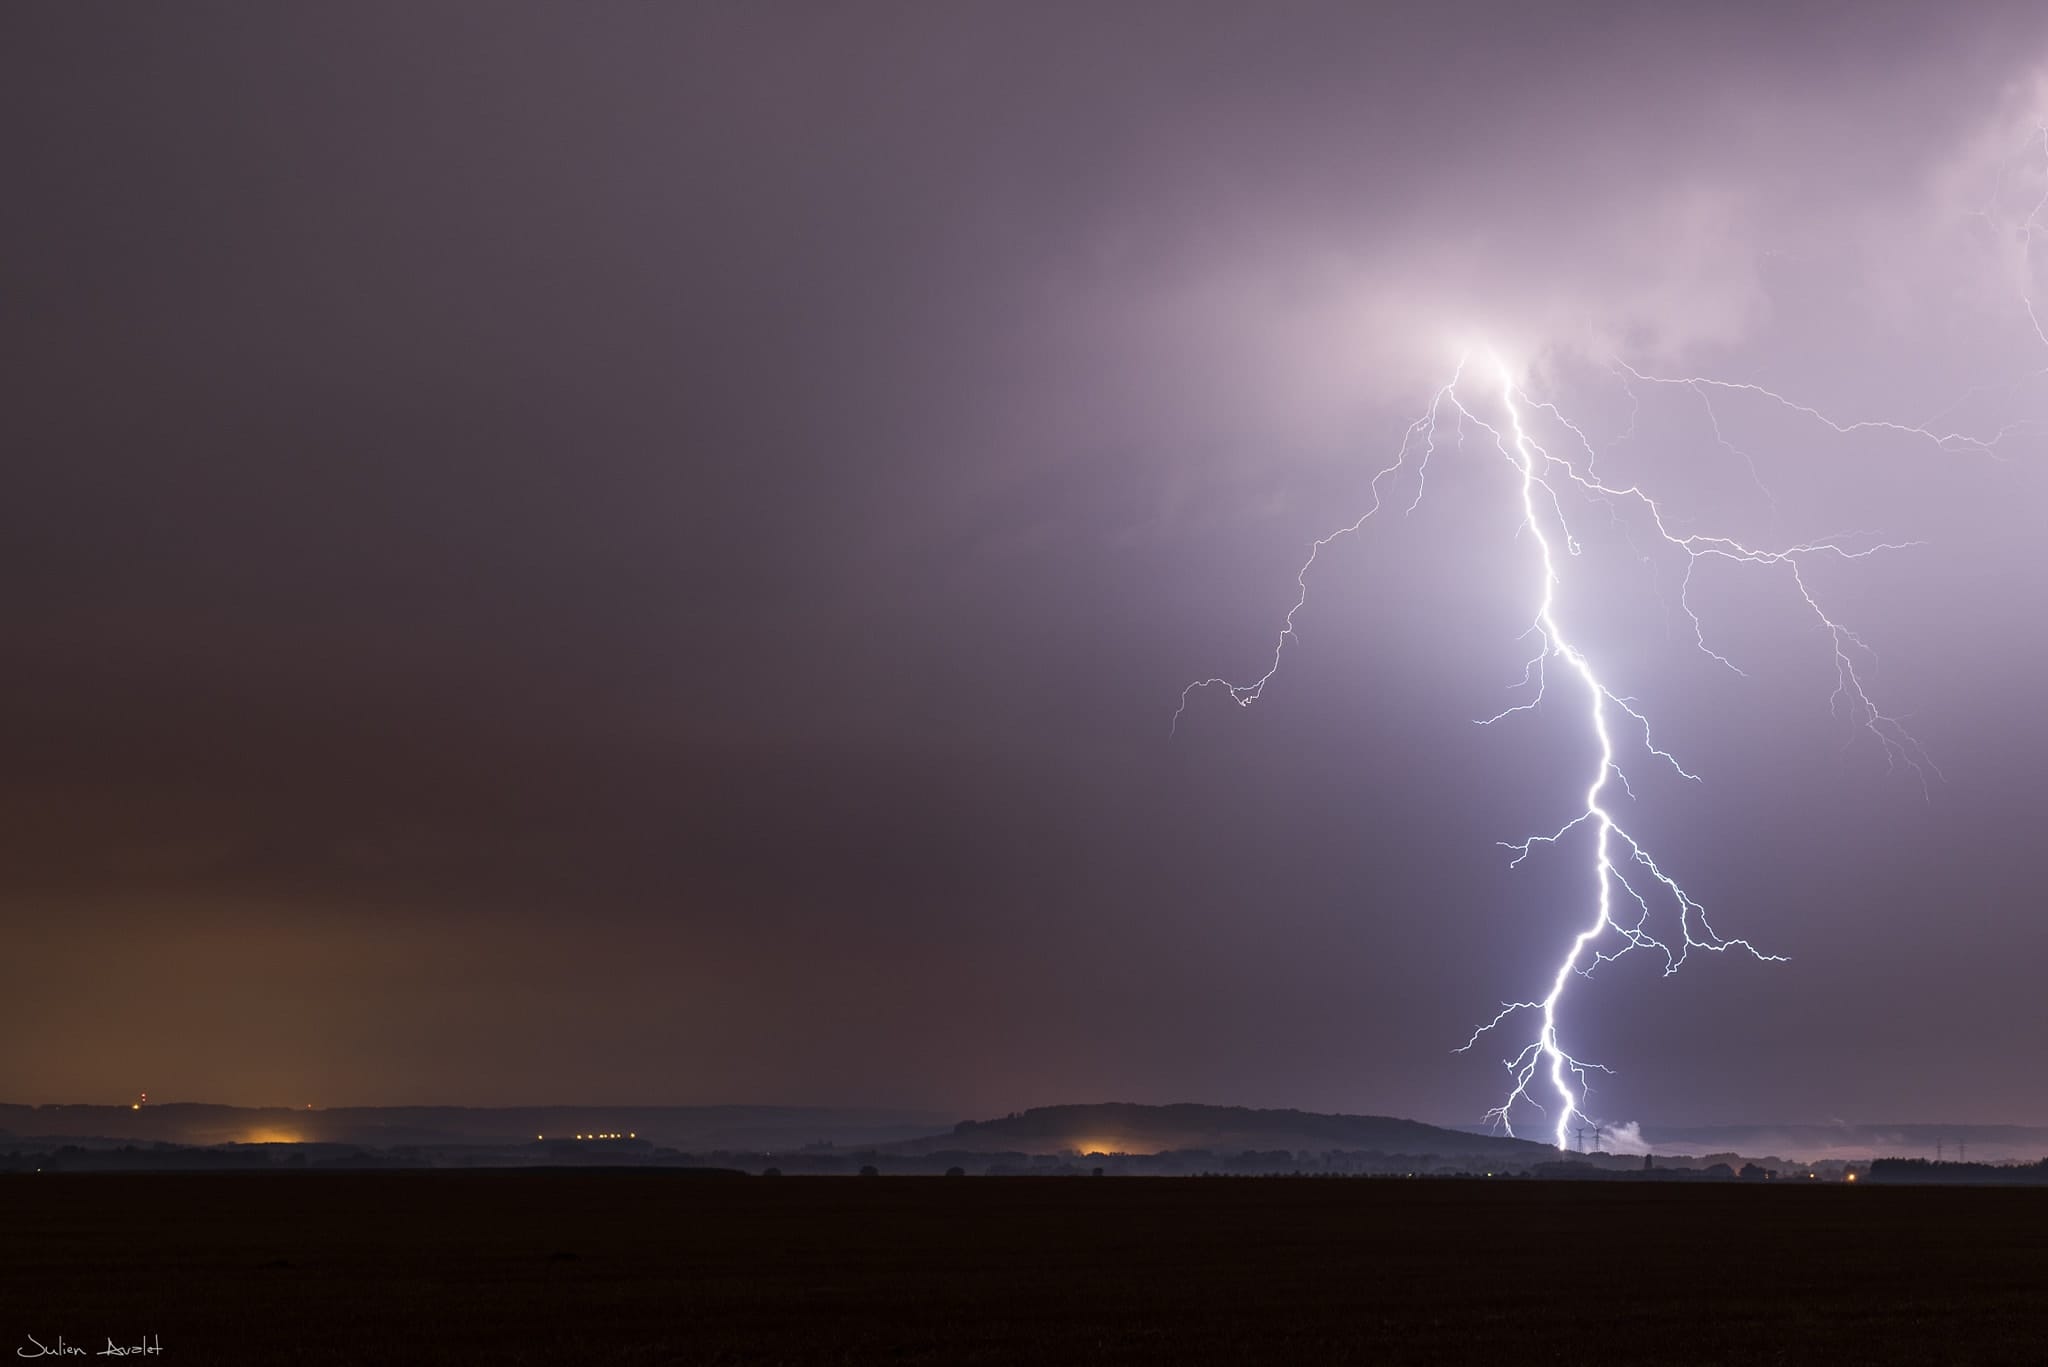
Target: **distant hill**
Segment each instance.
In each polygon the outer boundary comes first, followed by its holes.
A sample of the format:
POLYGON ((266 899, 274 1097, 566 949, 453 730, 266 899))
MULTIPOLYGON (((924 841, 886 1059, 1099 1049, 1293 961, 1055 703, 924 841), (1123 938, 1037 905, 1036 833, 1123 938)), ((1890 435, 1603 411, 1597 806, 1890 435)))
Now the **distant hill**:
POLYGON ((947 1115, 873 1109, 730 1106, 680 1107, 619 1106, 251 1108, 174 1101, 141 1107, 88 1105, 0 1106, 0 1153, 10 1141, 97 1140, 119 1143, 356 1145, 389 1151, 411 1146, 520 1145, 589 1133, 632 1134, 637 1141, 692 1153, 743 1152, 786 1154, 816 1146, 913 1158, 942 1153, 1057 1155, 1065 1152, 1147 1154, 1206 1150, 1223 1158, 1252 1153, 1368 1153, 1435 1157, 1448 1163, 1516 1167, 1556 1159, 1549 1145, 1448 1129, 1398 1118, 1190 1104, 1156 1105, 1113 1103, 1041 1107, 998 1119, 952 1123, 947 1115))
POLYGON ((822 1143, 845 1147, 879 1144, 940 1130, 952 1117, 942 1114, 873 1109, 742 1106, 550 1106, 487 1108, 428 1106, 308 1108, 247 1108, 203 1103, 167 1102, 136 1109, 126 1106, 0 1104, 0 1140, 63 1137, 200 1145, 232 1143, 338 1143, 375 1146, 527 1143, 539 1136, 561 1138, 584 1132, 631 1132, 651 1143, 692 1150, 781 1150, 822 1143))
POLYGON ((1103 1103, 1042 1107, 994 1120, 960 1122, 951 1133, 907 1140, 887 1147, 893 1153, 922 1154, 946 1151, 1045 1154, 1065 1152, 1155 1153, 1173 1150, 1208 1150, 1222 1155, 1251 1151, 1370 1151, 1528 1163, 1556 1157, 1552 1147, 1523 1140, 1472 1134, 1397 1118, 1190 1104, 1158 1105, 1103 1103))

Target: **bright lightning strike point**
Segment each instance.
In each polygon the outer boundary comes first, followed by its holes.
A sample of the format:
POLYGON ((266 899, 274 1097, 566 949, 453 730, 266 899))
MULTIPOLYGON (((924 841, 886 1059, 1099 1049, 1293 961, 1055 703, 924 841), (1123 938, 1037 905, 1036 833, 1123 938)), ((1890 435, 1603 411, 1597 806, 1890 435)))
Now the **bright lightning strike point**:
MULTIPOLYGON (((1608 485, 1595 474, 1595 450, 1583 431, 1550 404, 1531 400, 1496 352, 1476 348, 1462 355, 1453 374, 1405 431, 1393 459, 1371 478, 1369 505, 1356 521, 1316 541, 1295 577, 1299 593, 1285 616, 1267 669, 1247 684, 1214 677, 1187 684, 1173 717, 1176 729, 1194 693, 1217 686, 1242 707, 1258 700, 1276 672, 1308 596, 1308 576, 1326 545, 1364 530, 1414 459, 1412 509, 1423 497, 1429 460, 1440 444, 1440 424, 1453 421, 1459 446, 1467 425, 1487 435, 1510 470, 1518 524, 1535 548, 1526 588, 1534 605, 1526 638, 1536 643, 1521 680, 1529 695, 1480 723, 1489 726, 1538 708, 1552 696, 1553 674, 1582 710, 1587 756, 1577 810, 1551 832, 1504 843, 1516 867, 1542 849, 1583 845, 1594 896, 1537 999, 1508 1002, 1457 1049, 1462 1053, 1528 1014, 1539 1023, 1520 1050, 1501 1061, 1509 1074, 1508 1095, 1486 1117, 1512 1136, 1517 1117, 1530 1109, 1546 1115, 1556 1147, 1565 1148, 1573 1123, 1598 1124, 1586 1110, 1589 1072, 1608 1070, 1573 1053, 1560 1036, 1559 1009, 1573 981, 1636 949, 1662 953, 1666 976, 1678 970, 1692 950, 1738 950, 1764 961, 1783 961, 1743 939, 1722 937, 1710 925, 1703 907, 1617 819, 1609 803, 1610 782, 1630 791, 1617 743, 1617 727, 1651 759, 1691 782, 1700 778, 1654 740, 1648 715, 1611 684, 1579 641, 1562 598, 1565 562, 1581 553, 1565 509, 1566 493, 1603 503, 1616 517, 1632 516, 1685 563, 1679 601, 1699 651, 1740 674, 1736 664, 1711 646, 1690 597, 1694 571, 1712 561, 1782 571, 1831 646, 1838 682, 1831 704, 1878 741, 1889 761, 1923 778, 1931 766, 1897 720, 1879 708, 1864 683, 1870 652, 1860 637, 1831 617, 1808 587, 1801 565, 1816 558, 1858 559, 1905 544, 1833 537, 1774 549, 1753 547, 1729 537, 1675 533, 1658 502, 1636 485, 1608 485), (1531 412, 1542 413, 1569 434, 1584 462, 1548 450, 1530 430, 1531 412), (1476 409, 1461 392, 1468 384, 1485 391, 1476 409)), ((1840 432, 1883 430, 1910 433, 1945 449, 1954 437, 1888 423, 1843 424, 1768 391, 1756 391, 1840 432)), ((1704 397, 1711 388, 1755 389, 1702 379, 1664 380, 1618 365, 1638 382, 1687 384, 1704 397)), ((1729 447, 1709 402, 1718 442, 1729 447)))

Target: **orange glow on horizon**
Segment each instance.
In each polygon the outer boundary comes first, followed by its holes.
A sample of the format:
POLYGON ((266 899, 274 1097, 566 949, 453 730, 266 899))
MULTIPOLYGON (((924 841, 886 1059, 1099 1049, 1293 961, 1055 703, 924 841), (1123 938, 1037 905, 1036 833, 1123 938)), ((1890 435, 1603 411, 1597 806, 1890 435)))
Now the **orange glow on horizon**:
MULTIPOLYGON (((1094 1155, 1101 1156, 1132 1156, 1140 1152, 1127 1147, 1127 1141, 1100 1137, 1077 1141, 1074 1147, 1074 1151, 1084 1156, 1094 1155)), ((1154 1152, 1148 1149, 1141 1152, 1147 1154, 1154 1152)))

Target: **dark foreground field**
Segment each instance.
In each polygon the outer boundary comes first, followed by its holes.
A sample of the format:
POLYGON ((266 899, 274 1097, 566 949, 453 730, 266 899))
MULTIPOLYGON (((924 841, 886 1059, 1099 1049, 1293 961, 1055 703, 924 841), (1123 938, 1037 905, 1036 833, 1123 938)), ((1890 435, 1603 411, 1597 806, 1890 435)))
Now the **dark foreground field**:
POLYGON ((669 1172, 23 1175, 0 1183, 0 1356, 63 1340, 91 1351, 153 1335, 167 1363, 1061 1363, 1084 1362, 1905 1363, 2048 1362, 2048 1191, 1259 1179, 703 1178, 669 1172))

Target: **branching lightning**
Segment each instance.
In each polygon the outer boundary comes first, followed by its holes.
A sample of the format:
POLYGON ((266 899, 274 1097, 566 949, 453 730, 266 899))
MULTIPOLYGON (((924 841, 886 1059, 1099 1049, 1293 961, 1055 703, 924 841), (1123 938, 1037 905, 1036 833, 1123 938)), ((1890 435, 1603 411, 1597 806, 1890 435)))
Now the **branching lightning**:
MULTIPOLYGON (((1874 656, 1865 640, 1826 609, 1809 579, 1808 567, 1825 560, 1853 561, 1918 544, 1847 535, 1771 547, 1685 530, 1640 485, 1609 483, 1592 440, 1553 404, 1533 398, 1497 354, 1468 351, 1370 481, 1368 505, 1358 519, 1315 542, 1296 574, 1297 595, 1285 615, 1264 672, 1244 684, 1213 676, 1186 685, 1173 716, 1176 730, 1196 693, 1219 688, 1242 707, 1257 701, 1277 673, 1309 594, 1309 576, 1326 546, 1363 531, 1409 479, 1408 512, 1424 498, 1431 459, 1447 441, 1462 455, 1468 431, 1480 433, 1505 464, 1519 539, 1532 546, 1524 589, 1534 606, 1523 638, 1534 644, 1522 671, 1519 700, 1478 724, 1493 726, 1535 710, 1557 693, 1584 718, 1585 766, 1576 806, 1549 832, 1501 843, 1515 868, 1536 855, 1574 852, 1584 859, 1593 895, 1537 997, 1505 1002, 1456 1049, 1467 1053, 1488 1039, 1532 1023, 1519 1048, 1501 1060, 1510 1080, 1506 1097, 1487 1116, 1509 1134, 1526 1111, 1540 1113, 1561 1150, 1576 1125, 1599 1125, 1587 1110, 1590 1074, 1609 1070, 1574 1053, 1560 1036, 1560 1007, 1574 981, 1631 952, 1649 950, 1669 976, 1696 950, 1742 953, 1769 962, 1780 957, 1714 930, 1701 904, 1617 818, 1614 788, 1631 801, 1630 764, 1659 764, 1687 782, 1701 779, 1655 740, 1647 711, 1617 688, 1573 627, 1588 607, 1569 594, 1565 571, 1582 553, 1566 505, 1604 507, 1637 545, 1679 557, 1677 605, 1696 649, 1717 667, 1744 672, 1711 637, 1693 600, 1695 574, 1712 561, 1783 580, 1824 641, 1836 675, 1830 708, 1878 746, 1890 765, 1925 784, 1940 772, 1868 685, 1874 656), (1546 446, 1537 424, 1562 435, 1546 446)), ((1717 446, 1742 465, 1775 517, 1779 502, 1727 420, 1736 405, 1766 405, 1835 437, 1876 439, 1935 456, 2005 457, 2009 444, 2037 445, 2048 420, 2023 414, 1972 425, 1952 416, 1987 399, 2010 402, 2048 382, 2048 362, 2035 361, 2006 379, 1980 379, 1927 418, 1871 417, 1845 421, 1765 385, 1704 375, 1654 375, 1616 358, 1611 369, 1629 404, 1624 441, 1633 438, 1643 388, 1682 387, 1697 398, 1717 446)), ((1987 198, 1963 217, 1982 222, 2030 341, 2048 353, 2048 307, 2037 300, 2037 248, 2048 244, 2048 116, 2035 116, 2000 163, 1987 198)))
MULTIPOLYGON (((1609 484, 1598 475, 1594 444, 1552 404, 1532 399, 1496 355, 1469 353, 1404 433, 1393 459, 1371 479, 1369 505, 1357 520, 1315 542, 1296 576, 1298 595, 1286 614, 1266 670, 1247 684, 1216 677, 1194 681, 1182 691, 1174 726, 1199 691, 1218 687, 1242 707, 1259 699, 1277 671, 1309 594, 1309 575, 1325 546, 1361 531, 1380 511, 1412 463, 1413 509, 1423 497, 1428 465, 1448 427, 1459 450, 1469 429, 1481 433, 1505 463, 1522 533, 1533 546, 1526 589, 1534 605, 1525 639, 1534 643, 1519 684, 1525 696, 1479 724, 1490 726, 1536 709, 1559 691, 1585 710, 1586 779, 1576 811, 1547 833, 1502 843, 1517 867, 1539 851, 1583 847, 1594 900, 1552 971, 1542 997, 1507 1002, 1457 1049, 1462 1054, 1525 1018, 1536 1022, 1523 1047, 1503 1059, 1510 1090, 1487 1118, 1512 1135, 1517 1119, 1532 1110, 1546 1116, 1554 1142, 1562 1149, 1574 1124, 1596 1124, 1586 1110, 1589 1073, 1609 1071, 1569 1049, 1560 1034, 1559 1008, 1573 981, 1638 949, 1662 956, 1664 975, 1675 973, 1693 950, 1742 953, 1767 962, 1780 959, 1744 939, 1721 936, 1709 922, 1704 907, 1616 817, 1610 784, 1631 795, 1618 736, 1639 761, 1663 765, 1686 781, 1700 778, 1657 742, 1647 713, 1612 684, 1574 633, 1564 594, 1564 566, 1582 550, 1566 512, 1566 493, 1640 525, 1684 561, 1678 603, 1697 649, 1718 666, 1742 672, 1711 640, 1691 597, 1695 570, 1713 560, 1782 575, 1829 645, 1838 682, 1830 705, 1874 740, 1890 762, 1924 781, 1932 766, 1896 717, 1881 709, 1865 683, 1872 655, 1862 638, 1827 612, 1807 581, 1806 565, 1824 559, 1856 560, 1910 544, 1840 536, 1773 548, 1676 529, 1660 504, 1636 484, 1609 484), (1569 451, 1553 450, 1532 431, 1530 415, 1539 412, 1569 436, 1569 451)), ((1985 449, 1990 443, 1928 428, 1889 423, 1843 424, 1757 386, 1652 376, 1619 364, 1627 382, 1688 385, 1706 401, 1719 444, 1755 467, 1723 434, 1711 397, 1721 390, 1752 390, 1839 432, 1882 430, 1928 442, 1938 449, 1985 449)))

